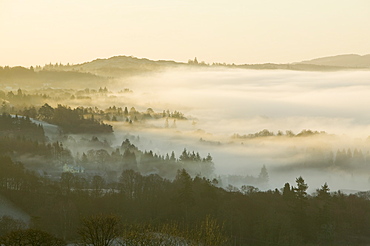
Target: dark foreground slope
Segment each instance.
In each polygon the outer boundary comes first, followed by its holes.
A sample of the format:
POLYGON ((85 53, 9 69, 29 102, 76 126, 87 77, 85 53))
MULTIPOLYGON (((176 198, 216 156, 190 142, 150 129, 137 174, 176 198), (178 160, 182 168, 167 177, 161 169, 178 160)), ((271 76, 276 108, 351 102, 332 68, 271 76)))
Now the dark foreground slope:
POLYGON ((185 170, 179 170, 174 181, 164 179, 157 175, 144 176, 132 170, 124 170, 118 182, 112 183, 105 182, 104 177, 98 176, 88 179, 79 174, 63 173, 59 180, 53 180, 30 173, 20 165, 3 156, 0 160, 1 168, 0 185, 0 194, 10 200, 31 216, 31 227, 41 229, 59 237, 74 242, 79 240, 78 232, 83 218, 99 214, 108 214, 116 216, 124 227, 146 228, 147 233, 155 233, 164 226, 177 228, 174 230, 166 230, 175 237, 186 237, 191 241, 193 237, 192 230, 206 221, 213 222, 199 231, 204 230, 200 240, 210 240, 212 234, 214 238, 223 238, 219 243, 205 245, 365 245, 370 243, 370 207, 369 194, 345 195, 339 192, 329 193, 329 187, 324 185, 312 196, 306 194, 307 185, 302 178, 297 178, 297 183, 292 188, 288 183, 280 190, 262 192, 250 185, 228 191, 217 187, 217 180, 212 181, 199 177, 191 178, 185 170))

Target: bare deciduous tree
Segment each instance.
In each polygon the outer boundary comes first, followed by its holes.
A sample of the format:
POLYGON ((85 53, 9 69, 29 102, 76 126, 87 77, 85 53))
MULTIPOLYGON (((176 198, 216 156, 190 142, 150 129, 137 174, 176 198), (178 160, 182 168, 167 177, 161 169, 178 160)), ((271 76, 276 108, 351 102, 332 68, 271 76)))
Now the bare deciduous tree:
POLYGON ((96 215, 83 218, 82 223, 82 227, 77 231, 81 237, 83 245, 106 246, 112 245, 113 241, 118 237, 119 233, 119 227, 120 221, 118 217, 114 215, 105 215, 99 214, 101 215, 96 215))

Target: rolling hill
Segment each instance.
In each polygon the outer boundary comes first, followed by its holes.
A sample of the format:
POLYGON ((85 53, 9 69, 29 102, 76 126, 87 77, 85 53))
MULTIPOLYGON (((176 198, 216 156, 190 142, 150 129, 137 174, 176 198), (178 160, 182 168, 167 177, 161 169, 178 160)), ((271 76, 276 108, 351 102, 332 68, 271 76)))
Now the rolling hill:
POLYGON ((356 68, 370 68, 370 54, 361 56, 362 55, 350 54, 345 54, 347 55, 342 55, 326 57, 309 60, 296 63, 297 64, 306 64, 322 66, 333 66, 337 67, 356 68))

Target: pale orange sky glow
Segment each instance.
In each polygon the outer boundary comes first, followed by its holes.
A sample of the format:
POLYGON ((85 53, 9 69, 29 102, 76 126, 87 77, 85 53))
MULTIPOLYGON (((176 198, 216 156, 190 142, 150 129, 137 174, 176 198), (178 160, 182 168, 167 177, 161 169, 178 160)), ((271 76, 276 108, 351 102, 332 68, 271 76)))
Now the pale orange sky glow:
POLYGON ((79 63, 99 58, 105 58, 117 55, 129 55, 157 60, 161 59, 183 61, 196 57, 208 63, 221 62, 241 64, 246 63, 286 63, 339 54, 369 54, 370 34, 369 30, 370 16, 370 1, 366 0, 315 0, 307 1, 285 0, 242 0, 226 1, 222 0, 180 1, 167 0, 151 1, 147 0, 131 1, 108 0, 104 1, 88 0, 71 1, 59 0, 52 1, 42 0, 27 1, 13 0, 0 0, 0 66, 20 66, 43 65, 50 62, 79 63))

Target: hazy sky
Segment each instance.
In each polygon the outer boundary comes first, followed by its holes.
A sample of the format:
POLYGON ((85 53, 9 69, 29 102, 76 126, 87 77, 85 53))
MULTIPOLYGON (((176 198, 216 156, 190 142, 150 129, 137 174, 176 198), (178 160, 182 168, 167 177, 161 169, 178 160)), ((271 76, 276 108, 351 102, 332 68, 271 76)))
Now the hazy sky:
POLYGON ((134 1, 118 0, 31 0, 0 0, 0 66, 31 65, 43 65, 50 62, 77 63, 119 55, 129 55, 157 60, 162 59, 184 61, 196 57, 207 62, 248 63, 262 63, 266 62, 285 63, 332 55, 354 53, 362 55, 370 53, 370 0, 312 0, 308 1, 286 0, 170 0, 138 0, 134 1))

